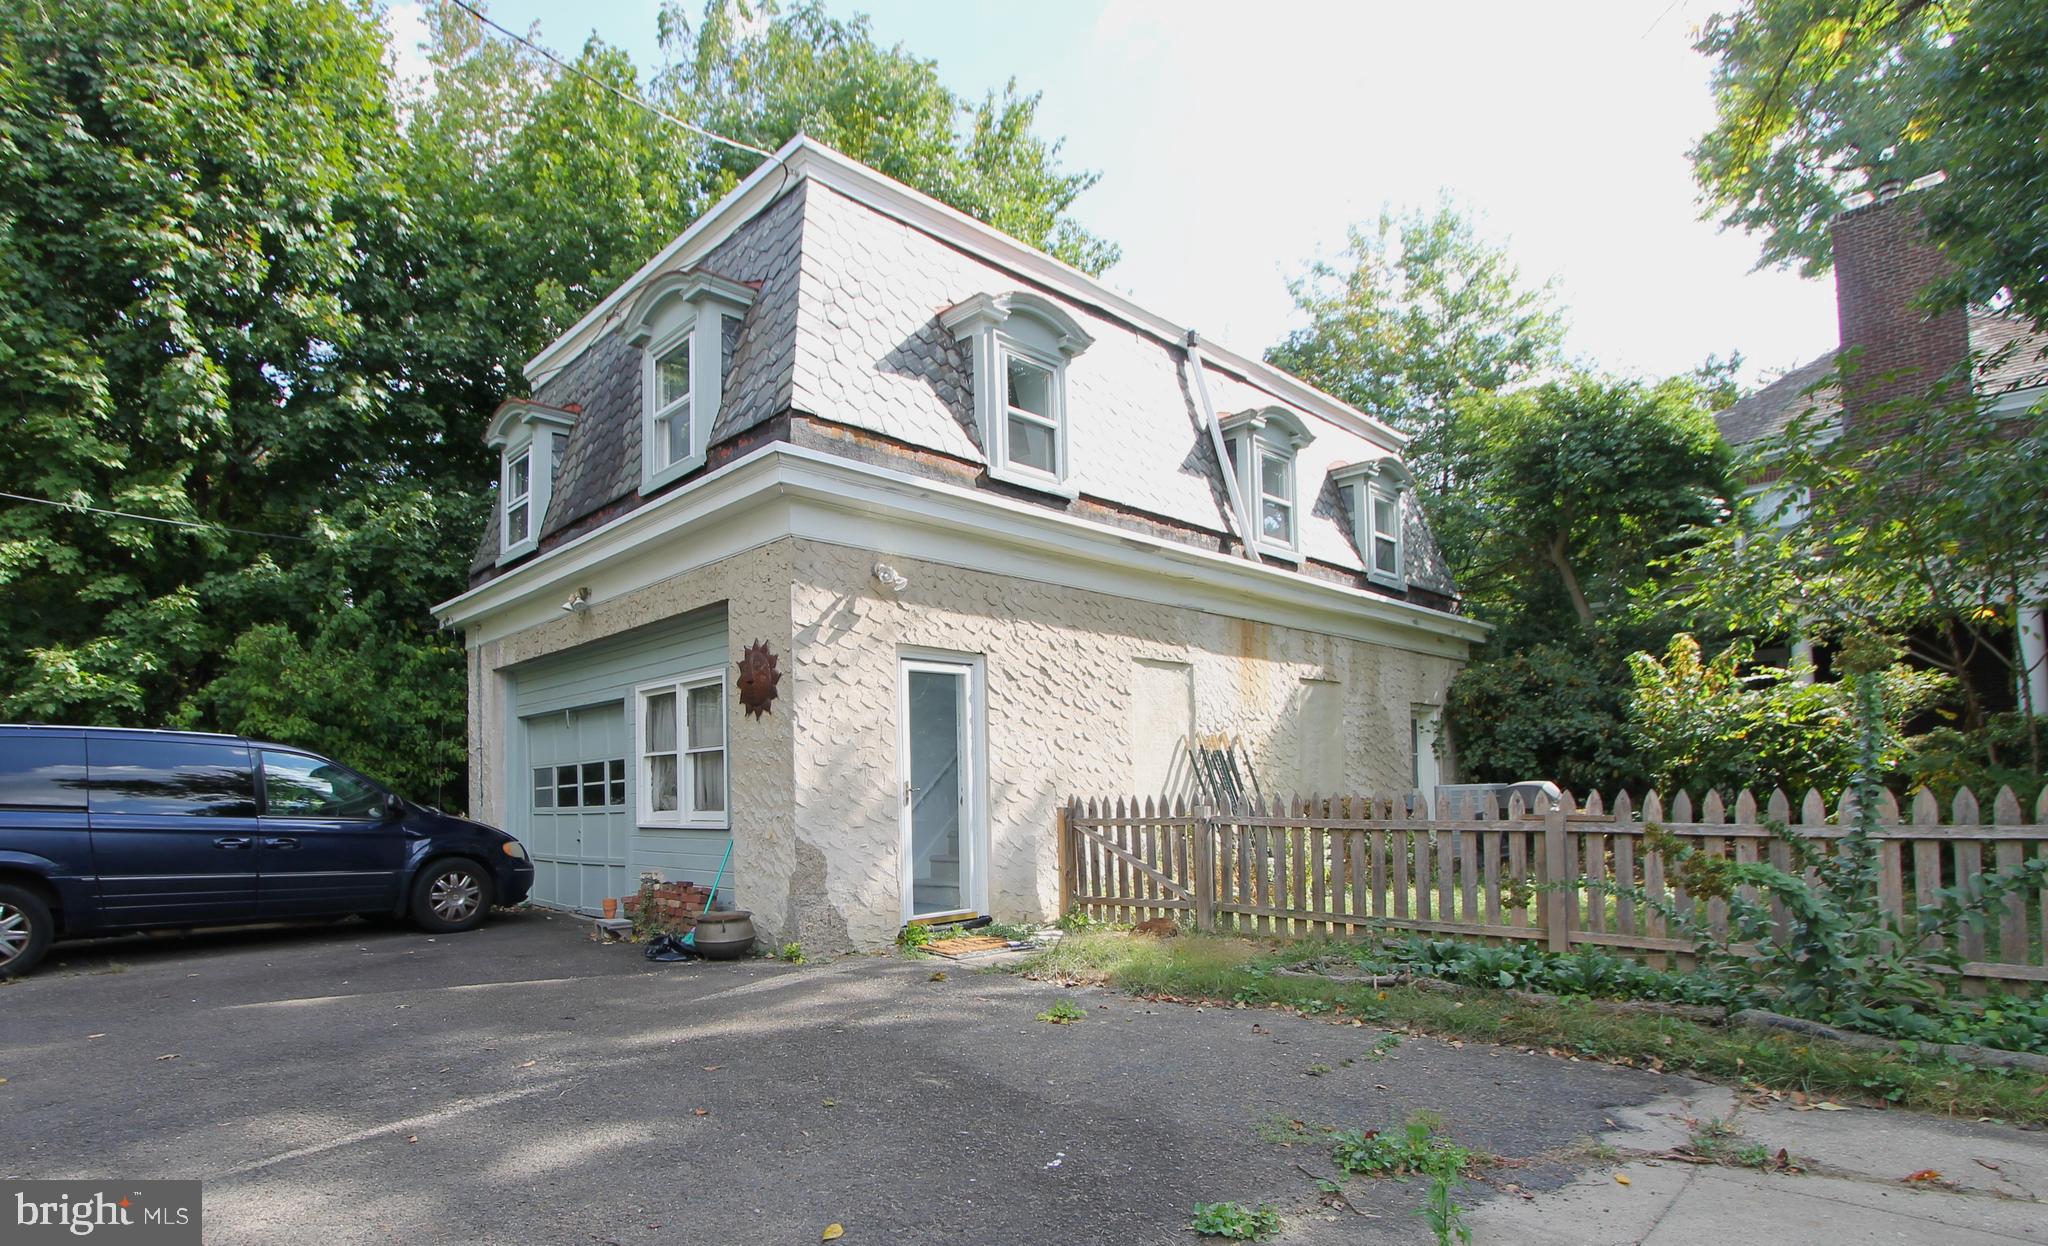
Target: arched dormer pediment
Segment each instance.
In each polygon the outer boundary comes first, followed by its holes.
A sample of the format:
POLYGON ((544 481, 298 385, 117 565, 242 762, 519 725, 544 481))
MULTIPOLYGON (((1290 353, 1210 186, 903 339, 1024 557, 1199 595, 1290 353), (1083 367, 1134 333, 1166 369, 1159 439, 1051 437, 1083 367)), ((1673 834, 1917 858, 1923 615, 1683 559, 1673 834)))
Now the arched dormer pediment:
POLYGON ((1284 445, 1287 449, 1297 451, 1314 441, 1314 434, 1300 417, 1288 409, 1278 406, 1269 406, 1240 412, 1227 416, 1221 421, 1222 429, 1226 436, 1241 430, 1252 432, 1275 444, 1284 445))
POLYGON ((1333 480, 1342 486, 1365 478, 1400 491, 1411 490, 1416 484, 1411 471, 1399 457, 1392 455, 1383 455, 1333 468, 1330 473, 1333 480))
POLYGON ((706 303, 720 304, 722 311, 743 312, 757 297, 753 287, 718 276, 698 267, 665 273, 652 280, 634 299, 621 326, 627 344, 642 348, 657 338, 665 336, 676 326, 695 317, 706 303))
POLYGON ((521 398, 512 398, 502 403, 494 413, 487 427, 485 441, 490 448, 502 449, 514 441, 523 439, 531 428, 540 425, 549 425, 565 431, 572 429, 580 412, 575 408, 556 407, 521 398))
POLYGON ((957 338, 968 336, 978 330, 994 329, 1019 337, 1043 339, 1041 344, 1070 359, 1086 351, 1094 341, 1074 316, 1056 302, 1033 292, 1019 290, 1001 294, 977 293, 940 313, 940 323, 957 338))

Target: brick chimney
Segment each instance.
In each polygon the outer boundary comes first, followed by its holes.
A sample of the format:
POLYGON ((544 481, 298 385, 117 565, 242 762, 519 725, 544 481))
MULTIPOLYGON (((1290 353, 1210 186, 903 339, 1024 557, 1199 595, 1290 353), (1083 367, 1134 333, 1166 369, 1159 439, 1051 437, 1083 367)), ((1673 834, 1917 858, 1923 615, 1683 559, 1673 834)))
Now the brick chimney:
POLYGON ((1840 213, 1831 226, 1842 365, 1845 377, 1845 430, 1880 428, 1894 413, 1886 404, 1922 397, 1967 358, 1969 347, 1966 315, 1959 305, 1928 314, 1920 301, 1924 290, 1953 271, 1948 261, 1927 237, 1918 193, 1902 193, 1894 182, 1880 189, 1872 203, 1840 213))

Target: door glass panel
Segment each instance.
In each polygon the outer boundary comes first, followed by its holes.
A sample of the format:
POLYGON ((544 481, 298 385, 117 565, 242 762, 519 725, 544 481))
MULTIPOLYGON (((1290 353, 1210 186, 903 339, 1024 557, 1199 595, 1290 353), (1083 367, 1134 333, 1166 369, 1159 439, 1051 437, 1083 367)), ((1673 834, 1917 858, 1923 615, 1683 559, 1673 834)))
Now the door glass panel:
POLYGON ((370 817, 380 809, 382 793, 355 775, 323 759, 302 755, 265 751, 261 754, 265 778, 266 814, 273 817, 358 818, 370 817))
POLYGON ((556 781, 557 805, 562 808, 576 808, 579 804, 579 790, 576 767, 572 765, 556 767, 556 781))
POLYGON ((914 669, 908 673, 910 849, 913 911, 920 914, 956 911, 964 909, 964 861, 961 818, 963 802, 962 742, 964 675, 914 669))
POLYGON ((609 762, 610 803, 614 806, 624 806, 626 802, 624 768, 624 759, 615 759, 609 762))
POLYGON ((582 764, 582 805, 586 808, 600 808, 606 805, 605 788, 605 765, 601 762, 590 762, 582 764))
POLYGON ((540 767, 535 770, 534 791, 534 808, 539 809, 551 809, 554 805, 553 767, 540 767))

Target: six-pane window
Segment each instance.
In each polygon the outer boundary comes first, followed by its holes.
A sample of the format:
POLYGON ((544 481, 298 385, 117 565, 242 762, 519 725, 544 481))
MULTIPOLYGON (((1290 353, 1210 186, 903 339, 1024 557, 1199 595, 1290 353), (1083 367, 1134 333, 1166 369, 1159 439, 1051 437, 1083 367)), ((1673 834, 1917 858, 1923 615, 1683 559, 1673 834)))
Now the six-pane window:
POLYGON ((1058 425, 1054 370, 1014 352, 1005 352, 1006 400, 1006 420, 1009 463, 1056 477, 1060 475, 1058 425))
POLYGON ((656 395, 652 424, 655 442, 655 465, 659 467, 687 459, 691 451, 691 433, 690 429, 691 397, 690 340, 687 336, 657 359, 655 369, 656 395))
POLYGON ((625 760, 620 759, 536 767, 534 771, 533 808, 540 811, 623 807, 626 803, 625 760))
POLYGON ((1398 497, 1374 490, 1371 495, 1372 570, 1382 575, 1398 577, 1402 574, 1401 556, 1400 509, 1398 497))
POLYGON ((640 779, 644 789, 639 808, 643 822, 660 825, 723 824, 727 803, 724 673, 707 672, 639 689, 640 779))
POLYGON ((1293 458, 1261 449, 1260 457, 1260 506, 1262 535, 1267 539, 1283 545, 1294 545, 1293 458))

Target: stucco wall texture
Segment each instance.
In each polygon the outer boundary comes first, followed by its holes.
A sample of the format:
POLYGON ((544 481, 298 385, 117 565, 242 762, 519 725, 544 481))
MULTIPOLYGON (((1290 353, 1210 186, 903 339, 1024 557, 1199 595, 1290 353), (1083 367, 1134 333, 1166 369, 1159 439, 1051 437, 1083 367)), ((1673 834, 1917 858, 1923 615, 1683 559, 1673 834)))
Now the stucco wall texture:
POLYGON ((1330 751, 1305 740, 1302 707, 1312 684, 1340 698, 1342 786, 1353 792, 1404 790, 1409 776, 1409 717, 1415 704, 1439 704, 1456 666, 1451 660, 1320 634, 808 540, 787 538, 477 648, 472 655, 472 807, 484 820, 504 820, 505 668, 725 600, 730 663, 753 641, 768 640, 785 673, 772 713, 750 718, 729 695, 734 901, 753 913, 765 939, 801 941, 812 954, 876 947, 891 943, 901 924, 897 671, 905 649, 982 658, 986 682, 990 909, 1005 921, 1056 916, 1055 811, 1066 796, 1138 795, 1143 758, 1133 723, 1163 719, 1133 703, 1140 687, 1158 689, 1163 681, 1140 679, 1139 664, 1186 664, 1192 684, 1196 730, 1237 736, 1249 749, 1269 795, 1328 785, 1330 751), (882 589, 871 576, 878 557, 910 580, 899 594, 882 589))

